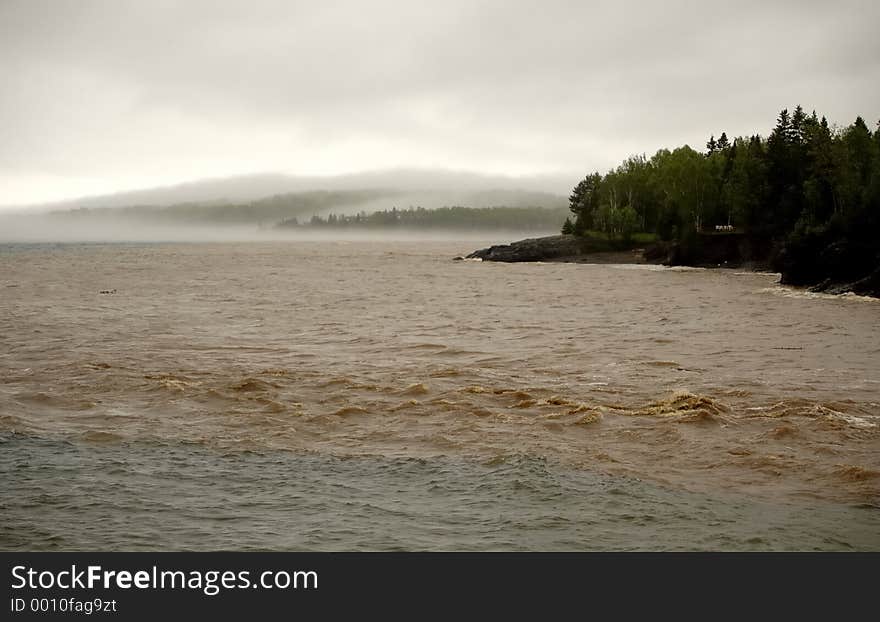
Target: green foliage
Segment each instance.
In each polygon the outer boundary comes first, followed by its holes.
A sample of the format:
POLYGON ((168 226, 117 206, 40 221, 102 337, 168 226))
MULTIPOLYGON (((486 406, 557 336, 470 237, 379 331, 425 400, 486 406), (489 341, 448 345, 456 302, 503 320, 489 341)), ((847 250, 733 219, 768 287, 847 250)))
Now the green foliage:
POLYGON ((622 240, 629 241, 636 229, 638 222, 638 216, 634 208, 629 204, 615 211, 612 217, 614 234, 619 235, 622 240))
POLYGON ((601 175, 597 172, 587 176, 575 186, 569 199, 569 210, 575 214, 576 218, 573 224, 573 232, 580 235, 593 227, 592 216, 599 203, 601 175))
POLYGON ((710 155, 715 152, 718 148, 718 144, 714 137, 714 133, 710 138, 706 145, 707 151, 707 155, 710 155))
POLYGON ((880 122, 872 133, 861 116, 851 125, 839 130, 830 128, 826 119, 797 106, 792 113, 782 109, 767 139, 756 135, 729 139, 726 133, 710 137, 703 154, 686 145, 672 150, 661 149, 649 159, 635 155, 604 175, 592 172, 573 189, 568 205, 575 218, 570 229, 579 236, 596 229, 610 239, 624 239, 636 233, 653 234, 664 240, 675 240, 686 253, 699 246, 698 232, 714 232, 719 224, 730 227, 739 234, 790 243, 793 255, 799 255, 802 262, 821 245, 834 245, 843 240, 851 242, 846 248, 858 248, 858 257, 869 256, 872 248, 880 253, 877 234, 880 223, 880 122))
POLYGON ((618 206, 613 204, 605 203, 595 210, 593 218, 596 228, 607 236, 611 240, 620 240, 629 241, 636 230, 638 223, 638 216, 634 208, 630 205, 618 206))

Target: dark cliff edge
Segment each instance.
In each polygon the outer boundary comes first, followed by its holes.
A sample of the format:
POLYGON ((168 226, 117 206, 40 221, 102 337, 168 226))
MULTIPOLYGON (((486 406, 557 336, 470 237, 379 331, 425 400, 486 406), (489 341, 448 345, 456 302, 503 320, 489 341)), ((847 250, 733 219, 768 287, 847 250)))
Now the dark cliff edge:
POLYGON ((880 298, 880 247, 876 241, 853 240, 829 235, 823 232, 793 235, 774 259, 774 268, 782 274, 781 283, 794 286, 809 287, 810 291, 834 294, 852 293, 880 298))
POLYGON ((667 265, 676 265, 706 267, 726 267, 766 271, 771 269, 772 259, 776 252, 776 247, 770 238, 750 236, 740 233, 702 233, 691 235, 677 242, 659 244, 668 251, 663 263, 667 265))
POLYGON ((781 245, 769 237, 753 236, 740 233, 700 233, 677 242, 656 242, 646 246, 592 237, 566 234, 527 239, 477 250, 465 258, 501 262, 650 263, 674 266, 717 267, 780 272, 782 284, 808 288, 812 291, 834 294, 852 293, 880 298, 880 256, 875 248, 835 243, 825 246, 818 242, 781 245))

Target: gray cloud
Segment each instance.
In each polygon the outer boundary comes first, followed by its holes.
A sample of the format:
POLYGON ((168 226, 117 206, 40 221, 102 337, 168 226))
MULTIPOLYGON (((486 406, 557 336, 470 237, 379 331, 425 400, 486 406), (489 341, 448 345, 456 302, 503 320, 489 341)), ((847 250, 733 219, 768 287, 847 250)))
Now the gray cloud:
POLYGON ((688 142, 701 145, 709 132, 766 132, 778 109, 801 103, 845 124, 861 113, 873 123, 880 114, 880 6, 873 2, 398 2, 227 2, 3 0, 0 13, 0 203, 28 202, 213 176, 271 170, 305 174, 341 172, 397 166, 441 167, 516 174, 602 170, 629 154, 688 142))

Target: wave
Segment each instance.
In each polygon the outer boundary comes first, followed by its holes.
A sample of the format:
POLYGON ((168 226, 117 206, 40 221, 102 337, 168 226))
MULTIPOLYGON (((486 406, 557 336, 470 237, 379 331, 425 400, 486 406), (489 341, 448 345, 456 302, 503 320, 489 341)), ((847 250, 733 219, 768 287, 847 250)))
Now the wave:
POLYGON ((877 417, 866 415, 857 415, 843 410, 844 405, 817 403, 802 399, 790 399, 763 406, 752 406, 744 408, 745 418, 771 418, 776 419, 801 417, 816 420, 822 420, 834 426, 859 428, 867 430, 878 427, 877 417))
POLYGON ((874 480, 880 478, 880 471, 871 469, 865 467, 854 465, 840 465, 835 471, 835 475, 844 480, 852 482, 862 482, 874 480))
POLYGON ((267 391, 277 389, 279 385, 255 378, 248 377, 230 385, 230 389, 237 392, 252 392, 267 391))
POLYGON ((346 406, 335 411, 331 414, 335 416, 342 417, 352 416, 353 415, 368 414, 369 412, 367 409, 360 406, 350 405, 351 406, 346 406))
POLYGON ((111 432, 100 430, 89 430, 78 435, 78 438, 83 441, 90 443, 118 443, 124 439, 121 435, 111 432))
POLYGON ((781 285, 762 288, 756 291, 760 294, 770 294, 790 298, 816 300, 849 300, 868 303, 880 303, 880 298, 860 295, 850 292, 839 294, 833 294, 822 292, 814 292, 810 290, 781 285))
POLYGON ((169 389, 182 392, 188 389, 200 386, 201 382, 195 380, 185 376, 167 373, 168 374, 150 374, 144 375, 144 379, 153 381, 162 388, 169 389))
POLYGON ((423 383, 413 383, 408 386, 404 389, 398 392, 401 395, 425 395, 430 392, 429 388, 423 383))
POLYGON ((727 416, 730 412, 730 408, 724 404, 707 396, 694 394, 687 391, 676 391, 671 397, 649 405, 643 408, 633 411, 631 415, 671 418, 684 422, 717 422, 729 420, 727 416))
POLYGON ((408 409, 422 405, 419 401, 414 399, 411 399, 404 402, 402 402, 390 408, 390 412, 395 412, 408 409))

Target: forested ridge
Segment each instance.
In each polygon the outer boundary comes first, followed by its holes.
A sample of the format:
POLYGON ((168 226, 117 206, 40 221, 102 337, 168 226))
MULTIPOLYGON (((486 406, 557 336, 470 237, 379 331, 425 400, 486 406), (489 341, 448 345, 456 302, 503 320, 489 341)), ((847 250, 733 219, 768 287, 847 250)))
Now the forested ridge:
POLYGON ((315 215, 301 223, 295 218, 283 221, 279 226, 286 228, 297 227, 320 228, 399 228, 425 230, 432 229, 469 229, 535 231, 548 232, 558 228, 565 218, 567 212, 564 208, 528 207, 516 207, 502 206, 478 208, 458 206, 429 209, 421 207, 395 208, 367 213, 363 211, 355 214, 330 214, 325 217, 315 215))
POLYGON ((402 227, 418 229, 431 228, 463 229, 467 228, 549 232, 558 230, 568 213, 565 196, 545 192, 515 189, 449 191, 384 188, 355 190, 321 190, 286 193, 245 202, 224 201, 179 203, 166 206, 152 205, 136 205, 125 207, 85 207, 51 212, 52 217, 80 223, 129 220, 155 224, 188 225, 256 225, 264 227, 402 227), (450 207, 427 208, 422 206, 403 209, 392 206, 399 202, 424 200, 432 204, 449 201, 450 207), (388 205, 387 209, 376 210, 376 205, 388 205))
POLYGON ((156 223, 243 224, 261 223, 272 224, 284 219, 343 206, 355 206, 379 199, 390 199, 400 192, 392 190, 367 189, 363 190, 329 191, 323 190, 280 194, 246 202, 198 202, 173 204, 168 206, 138 205, 123 207, 87 207, 51 212, 56 217, 81 220, 96 219, 133 219, 156 223))
POLYGON ((572 216, 563 224, 563 233, 585 234, 598 231, 613 239, 628 239, 636 232, 652 233, 676 248, 683 263, 698 263, 704 252, 726 235, 735 235, 752 249, 761 249, 772 266, 783 274, 783 283, 807 285, 858 280, 875 273, 880 265, 880 245, 877 238, 880 225, 880 121, 872 132, 861 116, 847 127, 834 127, 814 111, 809 115, 799 106, 792 112, 782 110, 769 137, 755 135, 730 139, 724 132, 710 137, 703 152, 686 145, 673 150, 661 149, 651 157, 632 156, 610 172, 589 174, 574 187, 569 200, 572 216))

